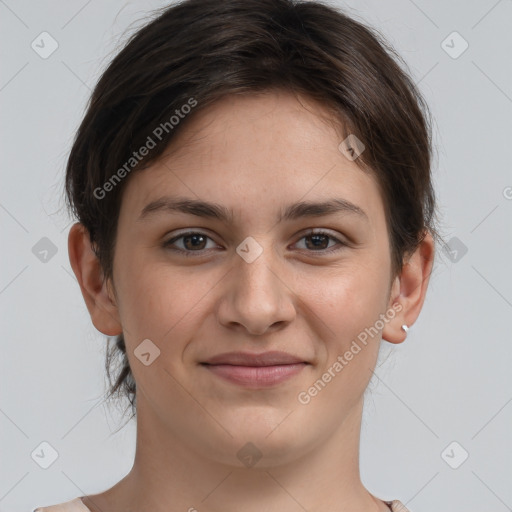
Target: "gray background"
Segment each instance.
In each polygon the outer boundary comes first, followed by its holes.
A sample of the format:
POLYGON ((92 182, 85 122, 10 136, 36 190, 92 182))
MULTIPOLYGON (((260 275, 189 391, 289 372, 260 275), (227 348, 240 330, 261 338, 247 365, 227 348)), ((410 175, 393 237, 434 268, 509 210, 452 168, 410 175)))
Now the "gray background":
MULTIPOLYGON (((406 60, 435 117, 436 160, 434 170, 445 239, 452 253, 440 251, 423 311, 404 344, 391 349, 387 342, 368 396, 362 432, 361 462, 363 482, 380 498, 400 498, 413 512, 454 511, 475 512, 512 510, 512 443, 511 439, 512 399, 510 318, 512 313, 512 176, 510 163, 512 102, 512 0, 451 1, 401 0, 382 2, 375 0, 340 2, 348 12, 380 30, 406 60), (466 51, 454 59, 463 44, 459 36, 448 36, 455 31, 470 44, 466 51), (460 465, 465 450, 470 456, 460 465)), ((47 1, 0 0, 0 89, 2 158, 0 198, 1 252, 0 297, 2 336, 0 418, 1 438, 0 511, 21 512, 102 491, 121 479, 131 468, 135 444, 135 425, 133 421, 117 434, 111 433, 126 420, 117 409, 105 405, 104 349, 106 338, 93 327, 67 256, 67 236, 70 224, 62 199, 64 164, 92 86, 121 44, 141 23, 151 9, 165 5, 157 1, 47 1), (30 45, 45 30, 58 42, 58 49, 44 60, 30 45), (45 470, 30 455, 46 440, 58 453, 58 459, 45 470), (41 252, 55 245, 56 254, 41 252)), ((51 49, 49 38, 45 40, 45 50, 51 49)))

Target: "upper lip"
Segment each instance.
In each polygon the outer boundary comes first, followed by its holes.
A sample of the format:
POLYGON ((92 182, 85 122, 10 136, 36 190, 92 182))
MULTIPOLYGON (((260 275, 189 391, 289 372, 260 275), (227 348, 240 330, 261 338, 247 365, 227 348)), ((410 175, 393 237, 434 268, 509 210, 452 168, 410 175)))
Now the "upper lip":
POLYGON ((229 352, 219 354, 203 362, 202 364, 225 364, 243 366, 269 366, 299 363, 308 363, 304 359, 285 352, 277 351, 271 351, 267 352, 257 354, 246 352, 229 352))

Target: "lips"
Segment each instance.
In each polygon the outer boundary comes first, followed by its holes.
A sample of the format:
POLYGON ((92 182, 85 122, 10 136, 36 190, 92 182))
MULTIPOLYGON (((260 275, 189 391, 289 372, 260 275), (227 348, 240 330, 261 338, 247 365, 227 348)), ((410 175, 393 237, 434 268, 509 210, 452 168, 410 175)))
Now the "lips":
POLYGON ((226 381, 249 388, 258 389, 274 386, 300 373, 309 363, 298 357, 284 352, 273 351, 258 354, 239 352, 224 353, 213 357, 201 364, 215 375, 226 381))
POLYGON ((249 366, 257 367, 258 366, 273 366, 303 363, 308 363, 304 359, 285 352, 275 351, 268 351, 270 352, 259 353, 259 354, 244 352, 232 352, 219 354, 207 360, 202 364, 217 365, 223 364, 224 365, 249 366))

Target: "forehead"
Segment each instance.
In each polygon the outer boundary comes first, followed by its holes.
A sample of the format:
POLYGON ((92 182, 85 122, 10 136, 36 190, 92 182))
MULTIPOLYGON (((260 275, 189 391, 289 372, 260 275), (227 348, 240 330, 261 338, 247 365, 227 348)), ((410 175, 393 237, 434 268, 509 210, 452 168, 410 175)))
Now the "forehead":
POLYGON ((134 221, 147 204, 165 195, 187 197, 223 204, 234 213, 234 218, 243 221, 255 216, 261 219, 268 214, 275 218, 282 210, 282 205, 302 201, 319 201, 327 198, 340 197, 355 204, 365 211, 374 225, 384 213, 382 200, 374 177, 360 169, 355 162, 345 157, 338 147, 343 138, 329 114, 322 106, 302 96, 298 98, 293 94, 279 91, 262 94, 226 97, 201 111, 196 112, 174 139, 165 154, 149 167, 130 176, 123 194, 121 216, 134 221))

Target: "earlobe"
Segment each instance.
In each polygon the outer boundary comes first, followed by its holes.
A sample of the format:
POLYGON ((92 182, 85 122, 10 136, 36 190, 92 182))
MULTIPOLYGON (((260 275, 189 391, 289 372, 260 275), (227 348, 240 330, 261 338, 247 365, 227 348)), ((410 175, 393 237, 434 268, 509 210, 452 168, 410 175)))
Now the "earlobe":
POLYGON ((78 282, 93 323, 96 328, 105 335, 114 336, 122 333, 122 327, 120 322, 118 309, 109 289, 109 281, 103 278, 103 272, 99 261, 92 247, 87 229, 80 223, 75 223, 70 230, 68 238, 68 252, 71 265, 78 282))
POLYGON ((390 305, 397 304, 401 306, 394 319, 385 326, 382 332, 382 338, 391 343, 400 343, 406 340, 408 329, 414 324, 420 313, 424 302, 433 265, 435 247, 432 235, 428 232, 416 250, 404 265, 401 274, 395 279, 390 296, 390 305))

